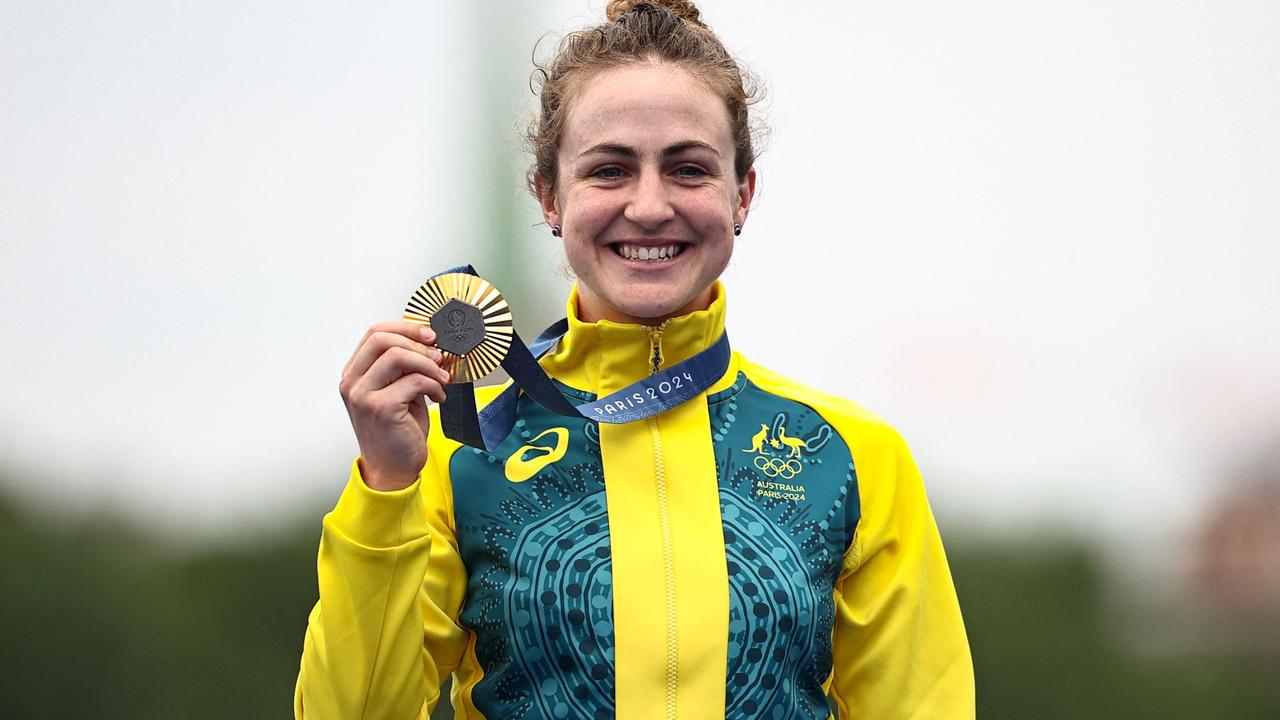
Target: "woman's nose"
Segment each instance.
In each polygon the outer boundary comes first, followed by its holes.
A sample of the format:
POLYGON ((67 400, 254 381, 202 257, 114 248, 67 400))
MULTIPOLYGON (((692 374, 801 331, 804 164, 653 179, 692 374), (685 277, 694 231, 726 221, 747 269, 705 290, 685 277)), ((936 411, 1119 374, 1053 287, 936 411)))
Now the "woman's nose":
POLYGON ((633 187, 633 192, 624 211, 625 218, 641 226, 651 228, 658 226, 674 217, 675 213, 668 196, 668 190, 660 174, 656 172, 641 173, 633 187))

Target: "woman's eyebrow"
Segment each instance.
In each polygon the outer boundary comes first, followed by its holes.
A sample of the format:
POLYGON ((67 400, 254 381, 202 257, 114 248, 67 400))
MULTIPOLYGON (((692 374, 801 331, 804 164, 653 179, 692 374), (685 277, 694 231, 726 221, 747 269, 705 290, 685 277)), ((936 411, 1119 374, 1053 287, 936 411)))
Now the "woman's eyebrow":
MULTIPOLYGON (((589 155, 600 154, 614 155, 631 158, 637 157, 638 154, 634 148, 626 145, 615 143, 601 143, 590 147, 579 154, 579 158, 585 157, 589 155)), ((713 146, 700 140, 684 140, 669 146, 663 150, 662 155, 666 157, 679 154, 691 150, 705 150, 719 156, 719 151, 713 146)))
POLYGON ((625 145, 613 143, 602 143, 593 146, 580 153, 578 157, 581 158, 589 155, 598 154, 620 155, 627 157, 635 157, 637 154, 635 150, 625 145))
POLYGON ((676 155, 691 150, 706 150, 718 156, 720 155, 719 151, 713 146, 702 141, 694 140, 687 140, 670 146, 663 151, 664 156, 676 155))

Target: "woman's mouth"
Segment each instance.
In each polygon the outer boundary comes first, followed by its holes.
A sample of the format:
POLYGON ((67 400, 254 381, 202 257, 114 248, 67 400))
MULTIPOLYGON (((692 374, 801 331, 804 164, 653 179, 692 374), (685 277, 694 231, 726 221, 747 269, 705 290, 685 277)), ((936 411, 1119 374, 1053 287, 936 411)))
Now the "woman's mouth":
POLYGON ((623 243, 619 243, 610 246, 613 252, 626 260, 656 262, 669 262, 683 253, 687 246, 683 244, 676 243, 658 246, 623 243))

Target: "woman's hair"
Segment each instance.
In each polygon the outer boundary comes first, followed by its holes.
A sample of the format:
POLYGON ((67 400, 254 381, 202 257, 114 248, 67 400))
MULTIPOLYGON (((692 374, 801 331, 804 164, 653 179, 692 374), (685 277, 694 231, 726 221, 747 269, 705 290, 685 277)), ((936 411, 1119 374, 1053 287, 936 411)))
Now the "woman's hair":
POLYGON ((540 111, 528 128, 527 141, 535 160, 527 175, 528 189, 537 197, 539 179, 547 189, 554 188, 558 177, 557 155, 569 107, 586 81, 604 71, 620 66, 665 62, 682 67, 704 83, 725 102, 735 146, 735 174, 741 182, 756 160, 748 108, 760 98, 755 81, 728 52, 713 32, 701 21, 698 9, 689 0, 657 0, 653 2, 611 0, 606 10, 607 22, 568 34, 561 41, 554 55, 543 64, 536 61, 531 86, 540 97, 540 111))

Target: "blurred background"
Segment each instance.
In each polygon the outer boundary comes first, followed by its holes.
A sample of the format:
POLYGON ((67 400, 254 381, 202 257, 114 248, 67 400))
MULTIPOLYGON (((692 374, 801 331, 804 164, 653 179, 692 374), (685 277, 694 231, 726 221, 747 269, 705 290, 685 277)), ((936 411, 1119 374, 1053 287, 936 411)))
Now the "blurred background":
MULTIPOLYGON (((922 467, 953 567, 976 663, 981 718, 1280 718, 1280 76, 1280 4, 1239 0, 803 4, 703 0, 703 17, 764 81, 762 187, 727 276, 734 346, 759 363, 870 406, 904 433, 922 467), (782 317, 781 301, 814 309, 782 317)), ((0 703, 6 717, 248 718, 288 716, 307 613, 316 598, 314 561, 322 514, 337 500, 356 448, 336 387, 342 366, 369 323, 397 316, 411 290, 439 268, 470 261, 507 294, 526 333, 560 316, 568 284, 559 250, 522 185, 521 131, 531 109, 530 57, 547 53, 560 33, 603 18, 604 0, 466 3, 0 1, 0 377, 0 703)))

